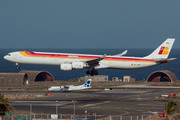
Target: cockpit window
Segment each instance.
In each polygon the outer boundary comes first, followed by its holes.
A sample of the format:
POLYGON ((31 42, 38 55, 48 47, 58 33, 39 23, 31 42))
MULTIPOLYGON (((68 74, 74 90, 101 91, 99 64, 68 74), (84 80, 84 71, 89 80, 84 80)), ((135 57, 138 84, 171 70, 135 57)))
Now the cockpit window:
POLYGON ((8 56, 11 56, 11 54, 8 54, 8 56))

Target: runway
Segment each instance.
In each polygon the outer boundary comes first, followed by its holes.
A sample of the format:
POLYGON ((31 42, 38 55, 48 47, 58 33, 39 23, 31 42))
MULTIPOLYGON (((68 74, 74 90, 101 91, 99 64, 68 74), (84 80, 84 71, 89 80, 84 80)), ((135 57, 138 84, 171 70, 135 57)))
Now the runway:
MULTIPOLYGON (((62 92, 51 92, 51 94, 55 96, 51 97, 31 99, 22 99, 10 100, 10 101, 15 108, 17 112, 25 113, 29 113, 30 105, 32 105, 32 112, 34 113, 55 114, 56 110, 56 105, 58 108, 58 114, 73 114, 74 108, 74 104, 71 100, 76 100, 75 106, 76 114, 79 115, 84 115, 87 108, 88 113, 91 115, 95 113, 98 115, 123 115, 125 116, 130 115, 134 116, 139 115, 151 115, 159 113, 163 113, 165 101, 172 100, 178 101, 179 104, 180 100, 179 99, 167 98, 162 98, 158 99, 154 97, 160 96, 166 94, 168 95, 172 93, 178 93, 180 89, 166 89, 168 88, 160 89, 149 89, 141 88, 143 89, 137 88, 139 89, 125 89, 106 91, 105 90, 99 91, 84 91, 62 92), (56 101, 58 101, 57 105, 56 101)), ((50 92, 44 91, 0 91, 0 93, 5 94, 45 94, 50 92)))

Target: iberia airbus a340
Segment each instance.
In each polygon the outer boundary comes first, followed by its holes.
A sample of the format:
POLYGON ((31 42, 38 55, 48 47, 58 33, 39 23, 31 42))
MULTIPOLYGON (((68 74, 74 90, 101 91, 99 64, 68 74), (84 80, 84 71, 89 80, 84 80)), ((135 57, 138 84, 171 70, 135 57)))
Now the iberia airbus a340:
POLYGON ((60 69, 66 71, 70 71, 76 69, 82 69, 86 68, 89 70, 85 73, 92 75, 91 76, 99 74, 97 73, 99 72, 95 69, 136 69, 148 67, 158 65, 164 63, 171 62, 169 61, 174 60, 174 58, 168 59, 168 56, 170 52, 175 39, 171 38, 169 38, 163 42, 160 46, 149 55, 144 57, 128 57, 122 56, 127 53, 127 50, 120 54, 110 56, 105 54, 103 55, 98 55, 80 54, 60 53, 39 52, 24 51, 12 52, 5 56, 4 55, 4 59, 8 60, 8 61, 16 63, 17 67, 18 70, 19 68, 19 64, 26 64, 41 65, 45 65, 60 66, 60 69))

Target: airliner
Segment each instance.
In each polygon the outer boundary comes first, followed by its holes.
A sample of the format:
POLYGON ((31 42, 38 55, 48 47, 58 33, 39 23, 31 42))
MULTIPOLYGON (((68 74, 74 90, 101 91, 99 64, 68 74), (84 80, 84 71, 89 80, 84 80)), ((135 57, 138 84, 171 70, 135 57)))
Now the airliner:
POLYGON ((91 88, 91 85, 90 87, 92 79, 88 79, 87 82, 82 85, 76 86, 72 85, 58 86, 50 86, 52 87, 48 88, 48 91, 51 91, 49 92, 54 91, 65 91, 63 92, 78 90, 82 90, 91 88))
POLYGON ((27 51, 20 51, 12 52, 5 56, 4 55, 4 59, 8 60, 8 61, 16 63, 17 67, 18 70, 19 68, 19 64, 26 64, 41 65, 45 65, 60 66, 60 69, 64 71, 69 71, 77 69, 84 69, 84 68, 88 69, 86 73, 86 74, 90 74, 91 76, 95 75, 99 75, 97 69, 136 69, 148 67, 170 62, 177 58, 168 58, 170 52, 175 40, 174 38, 168 38, 156 49, 149 55, 144 57, 130 57, 124 56, 127 52, 127 50, 120 54, 114 55, 105 55, 107 54, 101 55, 96 55, 82 54, 62 53, 39 52, 27 51))

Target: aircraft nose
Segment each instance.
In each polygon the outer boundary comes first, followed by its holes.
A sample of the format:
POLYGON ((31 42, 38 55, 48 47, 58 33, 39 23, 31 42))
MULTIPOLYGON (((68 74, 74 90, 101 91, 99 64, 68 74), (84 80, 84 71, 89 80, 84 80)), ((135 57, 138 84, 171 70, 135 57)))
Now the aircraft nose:
POLYGON ((6 60, 10 60, 11 58, 11 56, 7 55, 5 55, 4 58, 6 60))
POLYGON ((7 60, 7 56, 8 55, 4 56, 4 59, 7 60))

